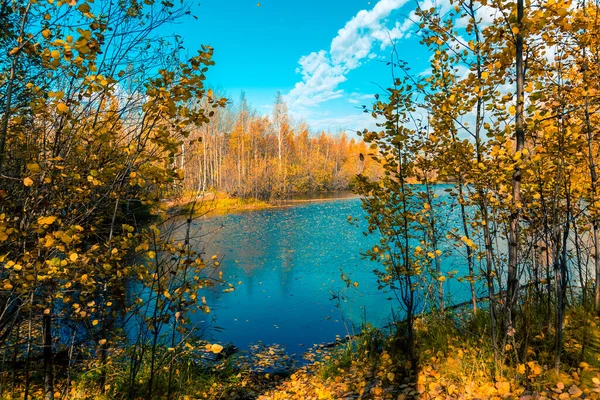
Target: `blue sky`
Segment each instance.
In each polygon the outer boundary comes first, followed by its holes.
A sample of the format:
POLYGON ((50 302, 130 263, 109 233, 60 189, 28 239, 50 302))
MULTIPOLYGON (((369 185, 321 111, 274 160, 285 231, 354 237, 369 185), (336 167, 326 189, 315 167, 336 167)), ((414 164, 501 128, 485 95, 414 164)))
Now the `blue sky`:
POLYGON ((235 101, 243 89, 251 105, 261 113, 269 114, 277 91, 283 94, 293 119, 307 121, 314 130, 352 131, 375 127, 373 119, 359 110, 362 104, 370 105, 374 99, 373 94, 382 92, 378 85, 387 87, 391 81, 390 67, 386 65, 392 49, 390 38, 396 43, 401 58, 411 63, 415 72, 424 69, 427 56, 419 44, 414 25, 407 18, 416 5, 410 0, 383 0, 377 1, 355 0, 260 0, 260 7, 257 0, 203 0, 192 9, 198 19, 191 19, 167 27, 169 32, 183 36, 187 49, 196 49, 203 43, 214 47, 216 65, 209 71, 208 81, 211 86, 223 90, 235 101))

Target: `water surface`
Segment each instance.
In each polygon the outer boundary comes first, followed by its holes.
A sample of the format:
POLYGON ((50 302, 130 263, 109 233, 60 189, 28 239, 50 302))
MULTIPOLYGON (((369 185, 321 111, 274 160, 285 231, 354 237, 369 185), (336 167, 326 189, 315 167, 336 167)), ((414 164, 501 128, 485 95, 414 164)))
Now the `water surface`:
MULTIPOLYGON (((242 349, 260 340, 267 344, 276 343, 284 345, 290 353, 297 353, 316 343, 335 341, 336 335, 354 334, 366 320, 376 326, 383 326, 388 322, 394 308, 396 313, 400 312, 397 300, 391 300, 392 295, 379 291, 372 271, 376 264, 360 255, 379 239, 375 236, 365 236, 366 224, 359 199, 353 197, 325 201, 300 202, 289 207, 203 218, 195 222, 192 231, 196 232, 198 248, 205 248, 205 259, 215 255, 219 257, 224 278, 236 286, 236 291, 225 293, 219 290, 203 293, 213 311, 208 315, 194 316, 212 324, 214 338, 223 342, 232 342, 242 349), (341 278, 342 269, 357 286, 348 286, 341 278), (348 216, 358 217, 361 221, 358 227, 348 222, 348 216)), ((466 286, 449 283, 448 290, 465 293, 466 286)), ((446 261, 445 269, 459 267, 451 261, 446 261)))

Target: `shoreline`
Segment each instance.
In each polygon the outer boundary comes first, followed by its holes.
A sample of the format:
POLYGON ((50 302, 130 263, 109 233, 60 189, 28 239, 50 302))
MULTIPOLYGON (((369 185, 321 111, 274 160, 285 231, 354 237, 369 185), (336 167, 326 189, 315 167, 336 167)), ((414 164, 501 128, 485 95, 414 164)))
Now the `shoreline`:
POLYGON ((332 201, 347 200, 358 199, 361 197, 357 195, 356 196, 340 197, 325 198, 303 199, 296 199, 282 200, 285 206, 286 205, 300 204, 307 203, 328 202, 332 201))
MULTIPOLYGON (((189 215, 192 205, 195 203, 192 216, 196 218, 207 216, 215 216, 231 214, 276 209, 281 209, 291 207, 302 204, 357 199, 361 197, 350 191, 339 191, 337 192, 324 192, 314 193, 315 197, 282 199, 272 203, 267 201, 250 198, 246 199, 234 198, 220 192, 213 192, 207 193, 195 199, 182 197, 182 199, 165 201, 168 215, 178 215, 182 216, 189 215), (328 194, 338 194, 337 196, 327 197, 328 194), (338 195, 340 193, 347 193, 347 195, 338 195)), ((311 195, 298 195, 298 197, 309 196, 311 195)))

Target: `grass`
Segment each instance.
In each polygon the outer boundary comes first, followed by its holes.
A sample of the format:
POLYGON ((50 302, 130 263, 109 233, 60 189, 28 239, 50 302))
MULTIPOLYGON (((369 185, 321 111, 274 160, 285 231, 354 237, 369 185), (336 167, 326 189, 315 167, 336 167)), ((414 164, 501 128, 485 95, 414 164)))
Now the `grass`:
POLYGON ((207 215, 221 215, 236 212, 253 211, 277 207, 269 202, 251 198, 246 199, 233 197, 221 192, 212 193, 212 192, 198 198, 193 194, 186 194, 179 199, 168 202, 168 209, 170 214, 189 215, 193 209, 192 217, 197 217, 207 215))
MULTIPOLYGON (((154 372, 152 399, 167 399, 167 393, 171 393, 169 399, 254 399, 261 393, 274 388, 281 378, 254 371, 247 364, 254 361, 247 353, 233 355, 227 358, 220 359, 202 358, 208 352, 203 344, 204 340, 194 344, 194 350, 187 348, 173 352, 165 346, 159 346, 157 350, 157 360, 169 360, 157 366, 154 372), (172 360, 167 356, 173 354, 172 360)), ((150 348, 145 345, 140 367, 135 374, 135 379, 131 382, 131 357, 138 349, 128 345, 108 359, 106 371, 106 381, 103 392, 100 387, 102 370, 95 359, 83 360, 77 363, 67 384, 64 373, 56 369, 55 399, 67 398, 75 400, 106 400, 127 399, 132 392, 134 399, 146 399, 150 372, 150 348)), ((10 374, 2 374, 0 378, 4 384, 0 399, 16 399, 23 398, 24 389, 22 372, 17 372, 17 385, 14 392, 15 396, 11 396, 10 374)), ((43 375, 37 372, 31 374, 30 393, 33 399, 43 398, 43 375)))
MULTIPOLYGON (((497 370, 494 366, 494 352, 489 339, 489 314, 482 308, 475 317, 467 310, 443 315, 431 314, 418 317, 415 324, 417 345, 418 365, 413 365, 408 357, 405 338, 396 331, 383 332, 367 325, 362 333, 331 348, 319 346, 306 358, 312 360, 310 364, 294 370, 290 375, 272 373, 279 368, 270 368, 272 361, 282 355, 276 347, 258 346, 254 352, 237 354, 208 366, 200 362, 206 350, 203 341, 194 344, 193 349, 183 350, 173 362, 162 365, 157 372, 153 399, 165 398, 169 384, 167 367, 171 367, 173 395, 186 399, 252 399, 271 400, 364 398, 369 399, 500 399, 504 398, 545 399, 600 398, 600 318, 580 307, 572 307, 567 310, 563 363, 559 372, 554 369, 552 350, 553 331, 538 329, 548 323, 542 317, 531 320, 534 336, 530 341, 527 360, 519 357, 515 349, 505 349, 503 363, 497 370)), ((127 348, 111 359, 105 395, 98 391, 99 369, 91 363, 73 376, 68 398, 105 400, 125 398, 129 389, 127 380, 130 355, 127 348)), ((149 375, 147 355, 134 383, 138 398, 144 395, 149 375)), ((42 381, 37 376, 32 394, 41 396, 42 381)), ((158 355, 171 354, 170 349, 161 347, 158 355)))

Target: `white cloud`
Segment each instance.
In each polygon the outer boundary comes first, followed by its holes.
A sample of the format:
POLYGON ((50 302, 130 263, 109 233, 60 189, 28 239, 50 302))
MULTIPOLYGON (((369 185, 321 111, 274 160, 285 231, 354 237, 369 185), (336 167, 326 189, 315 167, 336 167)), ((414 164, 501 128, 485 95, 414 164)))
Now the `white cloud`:
POLYGON ((358 104, 360 103, 368 104, 372 103, 375 99, 375 95, 373 94, 365 94, 356 92, 352 92, 349 97, 348 102, 352 104, 358 104), (361 102, 361 100, 371 100, 369 101, 363 101, 361 102))
POLYGON ((299 61, 300 66, 296 71, 302 74, 302 81, 297 83, 292 91, 287 96, 287 101, 291 103, 292 108, 304 108, 314 106, 326 101, 342 96, 342 91, 336 89, 338 85, 346 80, 342 69, 339 65, 335 67, 331 62, 325 51, 321 50, 302 57, 299 61))
POLYGON ((337 87, 346 80, 346 75, 351 71, 359 67, 364 60, 376 57, 372 51, 374 45, 379 44, 382 50, 391 45, 393 41, 402 37, 406 31, 398 22, 391 29, 387 27, 387 19, 393 11, 402 7, 409 0, 381 0, 370 10, 361 10, 339 30, 337 36, 332 40, 329 51, 321 50, 302 57, 299 61, 300 66, 296 71, 302 75, 302 80, 285 96, 291 110, 302 110, 342 96, 344 91, 337 87))
POLYGON ((412 26, 412 22, 409 24, 405 23, 401 23, 397 21, 392 29, 383 29, 375 30, 372 34, 373 37, 380 42, 380 50, 384 50, 388 47, 394 44, 396 40, 404 38, 408 38, 410 35, 409 30, 412 26))
MULTIPOLYGON (((419 18, 415 9, 402 18, 395 20, 396 12, 406 4, 409 0, 379 0, 371 10, 361 10, 340 29, 332 40, 329 49, 316 51, 299 58, 299 66, 296 71, 302 78, 285 97, 294 117, 307 120, 313 127, 320 129, 338 128, 352 130, 367 127, 374 130, 375 120, 368 114, 358 113, 336 117, 320 118, 314 113, 319 105, 325 102, 345 96, 350 104, 357 106, 373 99, 373 95, 366 95, 359 93, 345 93, 339 86, 347 80, 347 74, 369 60, 385 58, 380 54, 401 39, 408 39, 414 34, 419 34, 418 25, 419 18)), ((422 9, 436 8, 443 16, 454 8, 450 0, 419 0, 418 7, 422 9)), ((490 7, 482 7, 476 12, 483 26, 488 26, 495 16, 490 7)), ((462 65, 456 73, 460 76, 469 72, 462 65)), ((465 24, 467 20, 458 20, 458 28, 465 24)), ((424 70, 420 75, 428 75, 432 70, 424 70)))

